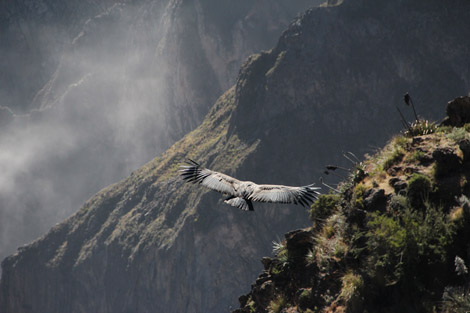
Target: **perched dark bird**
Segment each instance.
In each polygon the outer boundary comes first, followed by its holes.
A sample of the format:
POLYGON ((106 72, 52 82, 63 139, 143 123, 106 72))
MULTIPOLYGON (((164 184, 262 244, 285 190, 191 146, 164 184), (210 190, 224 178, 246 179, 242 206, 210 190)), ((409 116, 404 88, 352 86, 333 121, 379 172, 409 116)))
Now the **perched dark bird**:
POLYGON ((410 105, 410 101, 411 99, 409 94, 407 93, 405 93, 404 98, 405 104, 409 106, 410 105))
POLYGON ((299 187, 295 187, 279 185, 261 185, 248 181, 241 181, 230 176, 218 172, 203 168, 193 160, 188 160, 188 166, 182 166, 180 172, 184 179, 190 182, 197 183, 216 191, 217 191, 229 196, 223 202, 240 209, 254 211, 252 201, 276 203, 291 203, 295 204, 308 205, 316 199, 319 194, 316 190, 321 189, 312 185, 299 187))
POLYGON ((404 99, 405 103, 407 106, 411 106, 409 105, 411 104, 415 117, 416 121, 419 121, 419 119, 414 106, 413 101, 410 96, 408 92, 406 94, 405 92, 404 99))

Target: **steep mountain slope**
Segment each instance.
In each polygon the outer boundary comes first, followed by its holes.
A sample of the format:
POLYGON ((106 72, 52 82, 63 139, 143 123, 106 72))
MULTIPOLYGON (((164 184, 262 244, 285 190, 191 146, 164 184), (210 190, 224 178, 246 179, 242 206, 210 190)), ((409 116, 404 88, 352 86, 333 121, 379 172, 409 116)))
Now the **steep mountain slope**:
POLYGON ((467 93, 469 84, 469 61, 466 57, 470 49, 465 38, 468 21, 460 14, 468 8, 468 4, 462 1, 444 9, 429 2, 404 1, 391 3, 384 1, 375 5, 352 0, 335 7, 319 8, 310 10, 284 33, 276 47, 270 52, 256 56, 250 78, 244 72, 240 75, 238 85, 246 87, 239 94, 239 104, 234 114, 234 123, 243 138, 264 137, 262 150, 254 162, 257 171, 276 176, 270 162, 263 162, 263 158, 268 154, 280 164, 289 164, 292 156, 288 153, 272 153, 281 149, 295 152, 301 160, 298 164, 307 176, 319 175, 318 167, 312 166, 313 160, 337 161, 342 158, 338 150, 360 152, 367 152, 367 146, 372 149, 382 144, 389 134, 395 132, 401 127, 395 106, 401 104, 404 91, 411 91, 419 114, 436 119, 442 118, 442 103, 458 95, 467 93))
MULTIPOLYGON (((7 106, 16 112, 27 112, 40 106, 51 106, 51 101, 40 94, 49 93, 48 98, 60 98, 63 92, 60 88, 48 86, 56 75, 70 78, 59 83, 66 87, 82 78, 78 72, 56 73, 70 71, 70 52, 87 47, 88 59, 83 60, 84 55, 75 60, 75 69, 89 71, 101 61, 95 58, 104 54, 118 56, 129 67, 135 67, 136 58, 143 58, 142 63, 158 57, 155 48, 159 45, 160 39, 174 41, 161 44, 168 57, 188 58, 184 51, 191 47, 206 53, 212 68, 187 68, 187 72, 215 71, 223 91, 228 89, 232 84, 241 61, 252 52, 267 48, 274 43, 280 32, 297 13, 320 1, 296 0, 287 5, 281 1, 248 1, 216 1, 150 0, 128 1, 105 0, 93 1, 69 1, 41 0, 37 1, 13 0, 0 3, 0 24, 1 60, 0 91, 3 106, 7 106), (77 37, 85 37, 77 47, 77 37), (90 63, 86 69, 83 62, 90 63), (118 51, 112 48, 123 49, 118 51)), ((182 68, 188 67, 188 60, 182 60, 182 68)), ((200 61, 201 55, 192 50, 200 61)))
POLYGON ((281 1, 216 1, 203 0, 89 1, 33 1, 15 0, 0 2, 0 107, 8 106, 16 115, 3 108, 1 113, 11 123, 0 123, 0 216, 0 259, 11 253, 17 246, 32 240, 69 215, 99 189, 124 177, 159 154, 198 125, 218 97, 233 84, 242 60, 255 51, 272 47, 291 19, 316 1, 309 0, 281 1))
MULTIPOLYGON (((257 218, 237 211, 221 209, 218 199, 198 188, 182 184, 176 170, 184 161, 186 156, 206 162, 211 158, 216 169, 231 172, 256 148, 257 142, 247 144, 239 140, 236 135, 226 136, 228 122, 234 106, 232 89, 219 100, 202 125, 179 142, 163 155, 132 174, 129 178, 105 189, 89 200, 79 212, 63 223, 57 226, 47 235, 4 263, 1 307, 13 312, 85 312, 97 310, 101 312, 200 311, 211 311, 227 303, 231 291, 214 282, 226 264, 232 263, 235 256, 221 252, 229 250, 245 250, 251 254, 256 247, 244 247, 244 233, 248 234, 257 218), (21 268, 28 267, 28 273, 8 273, 7 268, 21 268), (16 298, 14 285, 23 290, 25 297, 16 298), (39 268, 27 264, 32 261, 27 255, 34 255, 39 268), (53 289, 46 290, 42 286, 48 285, 53 289)), ((231 274, 231 278, 243 281, 251 267, 249 262, 231 274)), ((240 255, 237 263, 242 264, 247 255, 240 255)))
POLYGON ((81 312, 98 310, 102 312, 150 311, 191 312, 220 312, 235 304, 237 297, 259 271, 258 258, 269 253, 268 244, 280 233, 309 224, 302 207, 259 205, 253 215, 222 205, 218 195, 184 184, 177 176, 176 169, 188 156, 211 168, 261 183, 306 184, 318 179, 327 163, 342 164, 342 151, 364 152, 384 142, 389 135, 401 127, 393 106, 400 102, 405 89, 413 95, 419 113, 441 118, 442 103, 454 95, 467 93, 469 60, 465 56, 469 48, 465 38, 469 22, 465 14, 470 4, 457 0, 451 8, 428 1, 398 1, 377 7, 365 1, 350 0, 336 7, 324 7, 308 11, 288 28, 273 50, 251 56, 242 67, 236 85, 219 99, 202 124, 163 154, 123 181, 104 190, 91 199, 72 217, 32 244, 22 248, 3 262, 0 303, 6 312, 81 312), (440 80, 440 88, 433 88, 437 75, 440 80))
POLYGON ((16 0, 12 1, 1 1, 0 6, 0 87, 1 106, 7 106, 18 112, 27 112, 31 107, 31 102, 35 95, 47 82, 56 69, 62 54, 71 41, 80 31, 86 21, 90 18, 108 9, 118 1, 53 1, 43 0, 33 1, 16 0))
POLYGON ((104 312, 118 312, 135 311, 200 312, 228 310, 229 304, 234 302, 234 291, 255 275, 257 266, 252 256, 263 250, 262 244, 274 237, 276 232, 286 231, 289 224, 302 224, 301 217, 305 218, 301 207, 294 210, 282 207, 274 211, 264 211, 260 205, 254 215, 224 206, 219 196, 190 185, 184 185, 177 172, 178 166, 184 163, 186 156, 198 160, 214 169, 232 174, 257 148, 260 140, 241 141, 236 133, 228 135, 227 130, 235 104, 234 87, 218 101, 201 126, 186 136, 161 156, 135 172, 127 179, 105 189, 92 198, 72 217, 52 229, 48 234, 31 245, 20 249, 18 253, 3 262, 1 307, 13 312, 84 312, 98 310, 104 312), (223 277, 233 282, 229 287, 222 282, 223 277), (17 297, 18 287, 24 296, 17 297), (284 218, 289 218, 290 223, 284 223, 284 218), (228 251, 238 251, 235 255, 228 251), (227 268, 228 264, 237 268, 227 268), (37 291, 42 289, 47 295, 37 291))
POLYGON ((461 123, 438 127, 425 121, 415 124, 411 132, 396 136, 381 150, 353 168, 348 179, 341 184, 338 191, 323 195, 312 206, 310 213, 313 223, 312 227, 287 233, 284 240, 274 245, 275 258, 264 257, 262 261, 265 269, 252 286, 249 294, 240 297, 241 307, 233 313, 265 312, 466 312, 470 306, 470 296, 468 267, 470 258, 470 183, 470 118, 470 97, 455 99, 449 106, 458 104, 462 115, 454 115, 461 119, 461 123))

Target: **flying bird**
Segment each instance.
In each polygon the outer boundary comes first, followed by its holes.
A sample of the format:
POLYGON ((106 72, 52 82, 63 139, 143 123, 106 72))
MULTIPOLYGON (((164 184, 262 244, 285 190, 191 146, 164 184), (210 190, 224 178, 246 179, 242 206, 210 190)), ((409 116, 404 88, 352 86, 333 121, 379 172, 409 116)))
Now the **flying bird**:
POLYGON ((228 175, 204 168, 194 161, 189 158, 187 166, 182 166, 180 171, 183 178, 188 182, 197 183, 228 196, 224 202, 230 205, 246 211, 254 211, 252 201, 275 203, 291 203, 295 204, 308 205, 316 199, 319 194, 316 190, 321 189, 313 184, 300 187, 295 187, 279 185, 259 185, 253 182, 247 181, 241 181, 228 175))

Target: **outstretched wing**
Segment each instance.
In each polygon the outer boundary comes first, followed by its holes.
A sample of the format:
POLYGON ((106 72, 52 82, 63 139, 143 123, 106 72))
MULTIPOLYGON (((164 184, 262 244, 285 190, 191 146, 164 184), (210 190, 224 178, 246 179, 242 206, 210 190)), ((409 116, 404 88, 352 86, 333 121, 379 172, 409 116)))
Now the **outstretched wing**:
POLYGON ((221 173, 204 168, 200 167, 200 165, 194 161, 189 159, 188 162, 189 166, 181 166, 182 169, 180 170, 181 174, 185 180, 191 182, 200 184, 211 189, 222 193, 231 195, 235 195, 234 182, 239 182, 234 178, 229 176, 221 173))
POLYGON ((258 185, 250 196, 249 200, 261 202, 282 203, 289 203, 300 204, 304 206, 308 205, 316 199, 319 194, 316 190, 321 189, 318 187, 313 187, 313 185, 304 186, 300 187, 295 187, 279 185, 258 185))

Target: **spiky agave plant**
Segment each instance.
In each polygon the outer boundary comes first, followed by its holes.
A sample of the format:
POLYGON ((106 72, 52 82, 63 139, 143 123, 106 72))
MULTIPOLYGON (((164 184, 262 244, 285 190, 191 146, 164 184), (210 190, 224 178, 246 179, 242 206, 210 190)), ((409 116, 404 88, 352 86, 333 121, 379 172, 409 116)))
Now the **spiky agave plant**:
POLYGON ((289 254, 286 245, 285 241, 273 241, 273 254, 275 255, 277 262, 277 268, 280 272, 289 266, 289 254))
POLYGON ((280 241, 272 241, 273 249, 273 253, 276 257, 278 255, 286 248, 282 241, 278 240, 280 241))

